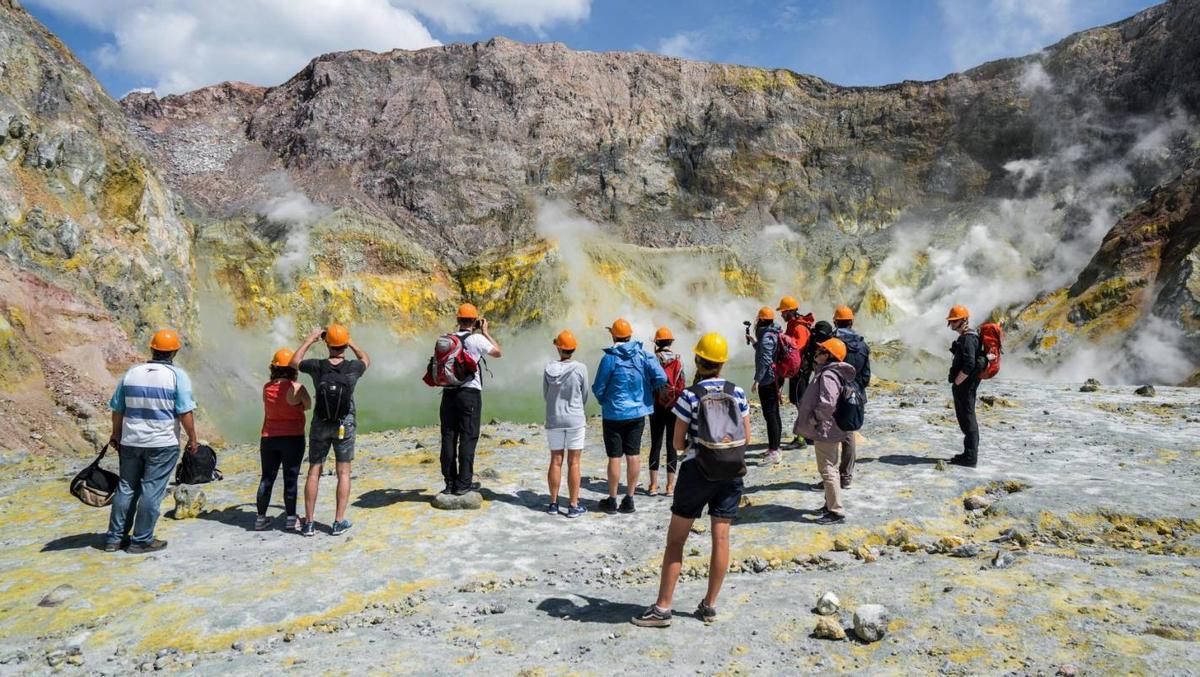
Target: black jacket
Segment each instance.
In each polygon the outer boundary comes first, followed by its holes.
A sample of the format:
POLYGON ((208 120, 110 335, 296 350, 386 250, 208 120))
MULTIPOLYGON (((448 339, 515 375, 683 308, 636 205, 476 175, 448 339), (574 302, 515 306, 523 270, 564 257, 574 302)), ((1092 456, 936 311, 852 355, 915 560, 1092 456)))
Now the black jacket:
POLYGON ((865 392, 871 381, 870 356, 869 348, 862 336, 848 328, 840 328, 835 330, 834 337, 841 339, 847 348, 847 355, 844 361, 855 368, 855 383, 865 392))
POLYGON ((973 329, 961 335, 956 339, 950 348, 953 358, 948 377, 949 382, 953 384, 958 373, 964 373, 970 378, 975 378, 979 370, 978 358, 980 354, 981 340, 977 332, 973 329))

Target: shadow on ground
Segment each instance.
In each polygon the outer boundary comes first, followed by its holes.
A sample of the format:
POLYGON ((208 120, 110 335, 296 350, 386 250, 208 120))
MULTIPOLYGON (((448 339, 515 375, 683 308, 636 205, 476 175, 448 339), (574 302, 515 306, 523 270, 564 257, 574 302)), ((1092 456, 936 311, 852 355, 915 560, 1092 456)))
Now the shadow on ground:
POLYGON ((57 538, 48 542, 41 548, 40 552, 55 552, 90 548, 103 551, 105 540, 104 534, 89 532, 57 538))
POLYGON ((388 507, 397 503, 408 502, 429 503, 434 496, 425 494, 422 489, 407 489, 403 490, 387 488, 367 491, 359 496, 351 505, 358 508, 372 509, 388 507))
POLYGON ((549 598, 542 601, 536 608, 551 617, 587 623, 620 624, 629 623, 632 618, 642 612, 645 607, 634 604, 615 602, 599 598, 582 595, 574 595, 585 602, 581 606, 573 600, 565 598, 549 598))

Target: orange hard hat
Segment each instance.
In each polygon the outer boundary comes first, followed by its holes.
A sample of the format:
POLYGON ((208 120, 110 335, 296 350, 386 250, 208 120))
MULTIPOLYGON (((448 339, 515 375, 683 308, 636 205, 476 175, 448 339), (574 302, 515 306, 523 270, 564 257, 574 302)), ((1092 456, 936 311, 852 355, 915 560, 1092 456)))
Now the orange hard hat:
POLYGON ((969 317, 969 310, 963 305, 954 305, 950 310, 947 316, 947 323, 968 319, 969 317))
POLYGON ((798 311, 798 300, 791 296, 784 296, 780 301, 777 310, 783 312, 798 311))
POLYGON ((479 312, 476 306, 470 303, 465 303, 459 306, 456 317, 459 319, 468 320, 472 320, 479 319, 479 312))
POLYGON ((348 330, 345 326, 335 323, 328 326, 325 333, 325 341, 328 346, 332 348, 339 348, 347 345, 350 341, 350 335, 348 330))
POLYGON ((770 307, 764 306, 757 312, 757 320, 761 321, 770 320, 774 320, 774 312, 770 307))
POLYGON ((673 341, 674 337, 671 331, 665 326, 658 328, 654 336, 654 342, 665 341, 673 341))
POLYGON ((271 366, 282 367, 288 367, 294 354, 292 350, 287 348, 282 348, 275 351, 271 364, 271 366))
POLYGON ((617 318, 608 329, 613 338, 620 339, 632 337, 632 328, 629 322, 622 318, 617 318))
POLYGON ((565 351, 572 351, 577 349, 577 342, 576 338, 572 332, 568 330, 563 330, 558 334, 553 343, 558 348, 565 351))
POLYGON ((836 321, 854 321, 854 313, 847 305, 838 305, 835 310, 833 318, 836 321))
POLYGON ((150 348, 157 351, 164 352, 172 352, 181 349, 181 343, 178 335, 176 331, 171 329, 162 329, 155 333, 150 343, 150 348))
POLYGON ((821 348, 828 352, 840 362, 844 360, 847 353, 847 349, 843 341, 837 338, 831 338, 817 345, 821 348))

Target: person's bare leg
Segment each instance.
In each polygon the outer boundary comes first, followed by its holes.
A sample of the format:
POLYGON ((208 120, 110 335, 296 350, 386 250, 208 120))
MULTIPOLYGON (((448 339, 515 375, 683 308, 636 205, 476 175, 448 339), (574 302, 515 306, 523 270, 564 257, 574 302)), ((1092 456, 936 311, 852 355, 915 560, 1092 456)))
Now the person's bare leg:
POLYGON ((689 532, 694 520, 672 515, 668 529, 666 546, 664 551, 658 596, 655 605, 664 611, 671 609, 674 591, 680 574, 683 551, 689 532))
POLYGON ((335 520, 340 521, 344 520, 351 488, 351 462, 336 462, 335 466, 337 477, 336 500, 335 520))
POLYGON ((631 497, 634 496, 638 483, 640 471, 640 456, 634 455, 626 456, 627 464, 627 486, 626 495, 631 497))
POLYGON ((550 498, 550 503, 557 503, 561 481, 562 469, 564 454, 564 450, 552 450, 550 463, 547 474, 547 479, 550 498))
POLYGON ((306 480, 304 493, 305 505, 306 522, 312 522, 314 518, 315 505, 318 497, 319 480, 323 471, 323 464, 310 464, 306 480))
POLYGON ((649 471, 649 478, 648 493, 653 494, 657 493, 658 483, 658 471, 653 469, 649 471))
POLYGON ((666 496, 673 496, 673 494, 675 483, 676 473, 668 471, 667 474, 667 478, 665 492, 666 496))
POLYGON ((618 486, 620 474, 620 458, 609 458, 607 465, 607 477, 609 493, 609 498, 616 498, 618 491, 618 486))
POLYGON ((711 521, 712 543, 707 592, 703 603, 714 608, 725 577, 729 567, 730 551, 730 519, 713 517, 711 521))
POLYGON ((575 449, 573 450, 568 450, 568 484, 570 501, 569 506, 578 506, 578 502, 581 484, 581 449, 575 449))

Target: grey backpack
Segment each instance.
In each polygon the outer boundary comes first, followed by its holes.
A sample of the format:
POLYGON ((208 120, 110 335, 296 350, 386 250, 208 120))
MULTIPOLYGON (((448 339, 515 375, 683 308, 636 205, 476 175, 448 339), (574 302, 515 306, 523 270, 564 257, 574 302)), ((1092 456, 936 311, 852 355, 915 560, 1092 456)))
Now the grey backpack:
POLYGON ((727 380, 721 390, 711 391, 700 383, 688 389, 699 398, 696 412, 697 432, 692 441, 696 451, 696 460, 703 475, 710 481, 730 480, 746 475, 745 457, 747 446, 743 417, 735 395, 735 385, 727 380))

